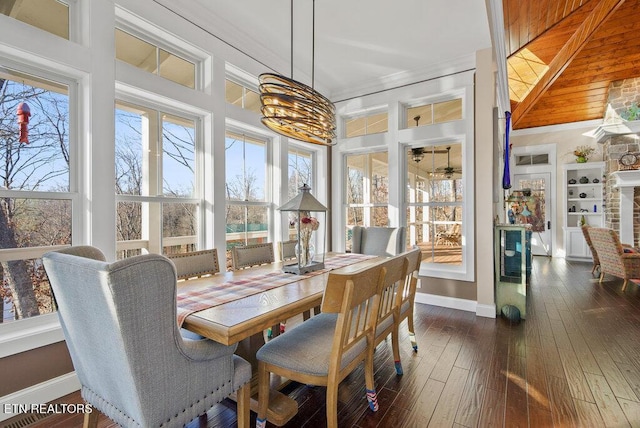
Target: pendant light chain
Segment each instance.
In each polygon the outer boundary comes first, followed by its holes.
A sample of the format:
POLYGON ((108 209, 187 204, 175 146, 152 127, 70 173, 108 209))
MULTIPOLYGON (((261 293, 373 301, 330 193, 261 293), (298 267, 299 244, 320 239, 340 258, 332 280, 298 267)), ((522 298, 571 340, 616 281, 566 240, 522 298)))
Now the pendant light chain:
POLYGON ((291 16, 290 23, 291 21, 290 32, 290 41, 291 51, 290 55, 291 55, 290 61, 291 67, 291 79, 293 79, 294 69, 294 65, 293 61, 294 55, 294 19, 293 0, 291 0, 290 5, 290 12, 291 16))
POLYGON ((291 77, 270 73, 264 73, 259 76, 259 86, 262 116, 261 121, 264 125, 281 135, 311 143, 330 146, 336 144, 336 130, 335 107, 331 101, 313 89, 315 78, 315 0, 313 0, 312 45, 312 60, 311 87, 293 79, 294 31, 294 21, 293 0, 291 0, 291 77))
POLYGON ((315 0, 312 0, 312 71, 311 88, 314 89, 315 75, 315 0))

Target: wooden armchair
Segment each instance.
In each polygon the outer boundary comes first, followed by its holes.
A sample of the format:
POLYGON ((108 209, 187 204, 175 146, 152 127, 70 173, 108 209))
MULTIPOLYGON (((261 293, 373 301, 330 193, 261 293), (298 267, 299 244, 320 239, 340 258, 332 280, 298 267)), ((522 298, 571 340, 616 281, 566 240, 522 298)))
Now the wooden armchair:
POLYGON ((461 224, 455 223, 450 229, 445 232, 441 232, 436 235, 436 245, 448 245, 452 246, 456 245, 460 245, 461 235, 461 224))
POLYGON ((599 282, 603 281, 605 273, 624 279, 622 290, 625 290, 629 279, 635 279, 640 278, 640 253, 634 252, 626 252, 615 231, 607 228, 600 228, 592 227, 587 230, 600 263, 600 277, 599 282))

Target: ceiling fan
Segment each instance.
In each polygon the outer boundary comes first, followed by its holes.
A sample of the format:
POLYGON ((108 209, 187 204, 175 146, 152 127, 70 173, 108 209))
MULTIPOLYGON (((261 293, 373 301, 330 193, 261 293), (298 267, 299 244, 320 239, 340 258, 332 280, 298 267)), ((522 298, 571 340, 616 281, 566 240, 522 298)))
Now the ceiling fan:
POLYGON ((446 167, 442 167, 436 168, 436 172, 442 174, 445 178, 450 179, 452 178, 454 174, 461 174, 463 170, 459 167, 452 167, 450 163, 450 154, 451 146, 450 146, 446 148, 447 158, 447 165, 446 167))

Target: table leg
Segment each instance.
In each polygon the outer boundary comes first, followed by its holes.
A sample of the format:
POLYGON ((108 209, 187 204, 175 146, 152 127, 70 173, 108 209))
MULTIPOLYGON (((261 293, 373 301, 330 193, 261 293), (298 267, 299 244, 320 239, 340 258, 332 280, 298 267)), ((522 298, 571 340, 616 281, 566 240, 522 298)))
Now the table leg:
MULTIPOLYGON (((261 346, 265 344, 263 332, 253 335, 239 342, 236 353, 250 363, 252 367, 251 390, 252 397, 250 406, 253 411, 257 412, 258 406, 257 396, 258 388, 257 378, 258 368, 258 361, 256 357, 256 353, 261 346)), ((267 414, 267 420, 276 425, 281 426, 285 424, 297 414, 298 408, 297 402, 293 399, 282 393, 277 390, 272 389, 270 392, 269 406, 267 414)))

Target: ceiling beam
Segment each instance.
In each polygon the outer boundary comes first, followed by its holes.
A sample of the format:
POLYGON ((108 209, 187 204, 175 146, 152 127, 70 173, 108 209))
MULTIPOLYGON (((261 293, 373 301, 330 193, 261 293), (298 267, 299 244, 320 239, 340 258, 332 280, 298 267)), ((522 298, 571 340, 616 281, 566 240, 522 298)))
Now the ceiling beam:
POLYGON ((593 34, 613 13, 625 0, 600 0, 592 11, 578 27, 569 39, 563 46, 549 64, 549 70, 541 78, 536 85, 524 99, 516 105, 512 112, 513 127, 515 128, 526 113, 530 111, 587 43, 593 34))

